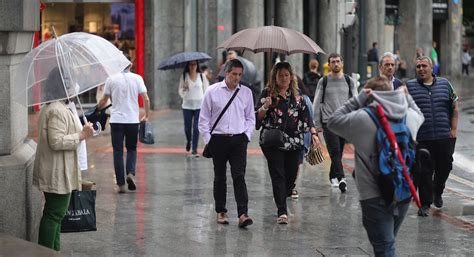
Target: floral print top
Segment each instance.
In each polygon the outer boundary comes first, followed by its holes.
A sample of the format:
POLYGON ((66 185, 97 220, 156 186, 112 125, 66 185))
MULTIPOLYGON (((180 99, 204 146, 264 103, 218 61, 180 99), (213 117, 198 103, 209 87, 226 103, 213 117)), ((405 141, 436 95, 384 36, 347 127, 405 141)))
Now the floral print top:
MULTIPOLYGON (((279 149, 288 151, 293 150, 301 150, 304 146, 304 133, 309 131, 310 127, 314 127, 312 117, 310 117, 308 108, 302 96, 298 96, 296 99, 291 93, 286 93, 289 95, 286 99, 279 95, 275 98, 272 99, 272 104, 262 120, 257 122, 257 130, 261 127, 260 140, 260 145, 262 142, 262 135, 265 129, 269 129, 278 128, 284 132, 285 141, 285 145, 279 149)), ((267 89, 264 89, 259 99, 265 99, 268 95, 267 89)), ((264 104, 259 101, 255 109, 257 110, 264 104)))

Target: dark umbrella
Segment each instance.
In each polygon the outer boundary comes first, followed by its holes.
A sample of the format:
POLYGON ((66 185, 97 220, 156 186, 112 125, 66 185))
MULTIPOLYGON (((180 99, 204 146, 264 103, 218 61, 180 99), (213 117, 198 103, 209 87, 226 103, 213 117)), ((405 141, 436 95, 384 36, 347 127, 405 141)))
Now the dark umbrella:
POLYGON ((185 67, 187 62, 194 61, 198 61, 196 62, 202 63, 212 59, 208 54, 200 52, 183 52, 174 55, 166 59, 160 63, 158 69, 161 70, 165 70, 183 68, 185 67))
MULTIPOLYGON (((245 85, 249 86, 254 85, 262 81, 258 73, 254 64, 249 60, 238 55, 237 59, 240 60, 244 68, 243 74, 240 82, 245 85)), ((222 68, 219 73, 218 76, 218 80, 220 81, 224 79, 225 75, 224 68, 222 68)))

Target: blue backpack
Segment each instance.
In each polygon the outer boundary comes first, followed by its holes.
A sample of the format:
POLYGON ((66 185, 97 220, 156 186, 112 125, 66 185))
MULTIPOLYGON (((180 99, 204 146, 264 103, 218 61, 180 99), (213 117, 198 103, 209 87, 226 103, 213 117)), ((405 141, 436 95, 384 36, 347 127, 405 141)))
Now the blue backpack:
MULTIPOLYGON (((403 175, 403 167, 398 158, 396 151, 392 148, 385 132, 381 124, 374 108, 367 108, 363 108, 369 115, 377 126, 376 140, 378 155, 378 163, 380 175, 377 180, 383 198, 389 206, 401 202, 406 202, 410 200, 412 195, 408 183, 403 175)), ((407 172, 411 175, 410 169, 414 161, 415 155, 416 145, 406 124, 406 116, 402 120, 388 120, 389 123, 392 130, 395 135, 399 148, 405 161, 407 172)))

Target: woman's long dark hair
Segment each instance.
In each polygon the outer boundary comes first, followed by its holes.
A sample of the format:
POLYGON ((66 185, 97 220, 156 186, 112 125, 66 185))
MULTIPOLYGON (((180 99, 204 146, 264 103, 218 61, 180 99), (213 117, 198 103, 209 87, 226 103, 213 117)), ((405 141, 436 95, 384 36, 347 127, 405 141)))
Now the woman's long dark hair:
POLYGON ((186 65, 183 71, 183 80, 185 80, 185 75, 187 72, 188 74, 190 70, 189 68, 189 64, 192 62, 196 62, 197 66, 196 71, 198 73, 202 73, 200 66, 198 61, 188 61, 186 64, 186 65))

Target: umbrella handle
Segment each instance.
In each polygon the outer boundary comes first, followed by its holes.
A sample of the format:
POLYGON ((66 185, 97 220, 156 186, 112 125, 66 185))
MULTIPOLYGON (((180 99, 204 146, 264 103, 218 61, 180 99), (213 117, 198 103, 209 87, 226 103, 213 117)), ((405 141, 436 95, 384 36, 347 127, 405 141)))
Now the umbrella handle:
MULTIPOLYGON (((80 100, 79 97, 79 95, 76 95, 76 98, 80 107, 81 110, 84 123, 85 124, 89 123, 88 122, 80 100)), ((94 130, 93 135, 94 137, 99 135, 100 134, 102 130, 102 126, 101 126, 100 122, 96 122, 97 130, 94 130)))

